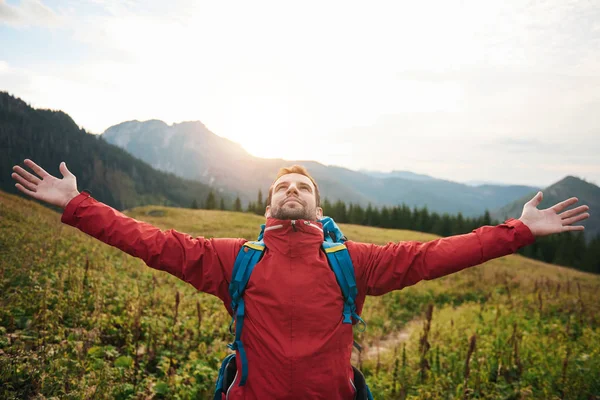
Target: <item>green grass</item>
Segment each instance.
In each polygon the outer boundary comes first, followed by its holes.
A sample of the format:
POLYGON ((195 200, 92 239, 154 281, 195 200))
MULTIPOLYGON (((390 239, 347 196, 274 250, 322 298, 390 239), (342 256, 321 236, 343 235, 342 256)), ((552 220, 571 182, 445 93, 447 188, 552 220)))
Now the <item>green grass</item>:
MULTIPOLYGON (((204 294, 168 274, 149 269, 145 264, 60 223, 60 215, 32 202, 0 192, 0 398, 201 398, 210 398, 220 360, 227 354, 229 318, 219 300, 204 294)), ((359 360, 377 399, 414 398, 486 398, 592 399, 600 397, 600 360, 599 307, 600 277, 515 256, 507 256, 438 280, 422 283, 388 295, 368 298, 363 315, 370 327, 356 338, 368 348, 387 336, 410 325, 411 337, 378 356, 359 360), (428 334, 424 336, 427 306, 434 306, 428 334), (469 338, 476 336, 466 375, 469 338)), ((254 240, 264 219, 255 215, 230 212, 181 209, 146 206, 127 211, 128 215, 160 226, 207 237, 243 237, 254 240)), ((342 225, 343 232, 353 240, 377 243, 406 240, 430 241, 436 236, 415 232, 342 225)))

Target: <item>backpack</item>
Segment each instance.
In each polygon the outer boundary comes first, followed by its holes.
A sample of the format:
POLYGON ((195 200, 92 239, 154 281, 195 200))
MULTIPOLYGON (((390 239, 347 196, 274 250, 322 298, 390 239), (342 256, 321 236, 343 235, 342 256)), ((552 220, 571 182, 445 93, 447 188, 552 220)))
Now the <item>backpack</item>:
MULTIPOLYGON (((254 268, 264 254, 265 246, 263 240, 265 225, 263 224, 257 241, 247 242, 241 248, 236 259, 229 288, 229 293, 232 300, 231 305, 233 312, 232 318, 229 328, 230 333, 235 336, 235 340, 227 346, 232 350, 239 352, 242 367, 240 385, 245 385, 248 373, 248 365, 245 351, 241 338, 245 313, 243 294, 254 268), (235 322, 235 333, 231 330, 235 322)), ((324 240, 321 246, 327 257, 328 262, 336 277, 344 298, 343 317, 343 323, 348 324, 355 322, 362 325, 361 333, 366 328, 366 324, 356 311, 355 299, 357 294, 357 289, 353 265, 347 249, 344 243, 347 239, 332 218, 325 217, 319 221, 323 224, 324 240)), ((237 370, 235 353, 227 356, 222 362, 219 372, 213 400, 221 400, 233 383, 237 370)), ((357 392, 356 399, 374 400, 361 372, 353 367, 355 376, 354 380, 357 392)), ((360 351, 361 346, 354 342, 354 346, 360 351)))

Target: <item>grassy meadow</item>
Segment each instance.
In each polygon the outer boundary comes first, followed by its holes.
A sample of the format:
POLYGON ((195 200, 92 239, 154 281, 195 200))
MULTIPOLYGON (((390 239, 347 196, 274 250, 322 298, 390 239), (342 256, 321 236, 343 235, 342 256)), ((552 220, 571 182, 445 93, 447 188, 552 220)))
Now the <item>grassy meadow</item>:
MULTIPOLYGON (((60 223, 60 215, 31 201, 0 192, 0 399, 48 398, 81 399, 211 398, 220 360, 227 354, 229 316, 218 299, 198 292, 192 287, 163 272, 151 270, 143 263, 60 223)), ((377 399, 600 399, 600 277, 516 256, 507 256, 438 280, 425 282, 385 296, 368 298, 363 315, 369 327, 356 338, 366 348, 356 357, 377 399)), ((251 214, 147 206, 125 212, 129 215, 164 228, 174 228, 194 236, 255 238, 263 218, 251 214)), ((344 225, 340 227, 350 239, 383 244, 390 241, 435 239, 432 234, 344 225)))

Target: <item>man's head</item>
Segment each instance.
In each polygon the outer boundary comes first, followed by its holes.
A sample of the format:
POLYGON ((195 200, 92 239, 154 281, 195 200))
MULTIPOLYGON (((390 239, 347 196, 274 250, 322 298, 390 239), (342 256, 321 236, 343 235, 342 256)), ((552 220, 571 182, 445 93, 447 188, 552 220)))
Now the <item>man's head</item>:
POLYGON ((323 217, 323 211, 320 205, 320 196, 317 184, 304 167, 297 165, 280 169, 274 183, 271 185, 267 199, 267 206, 265 216, 280 219, 302 219, 314 221, 323 217))

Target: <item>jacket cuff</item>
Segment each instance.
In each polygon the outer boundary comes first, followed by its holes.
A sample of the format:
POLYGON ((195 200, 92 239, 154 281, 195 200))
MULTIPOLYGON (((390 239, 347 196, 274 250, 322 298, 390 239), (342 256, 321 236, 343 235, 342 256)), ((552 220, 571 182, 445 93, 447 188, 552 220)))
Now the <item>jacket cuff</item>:
POLYGON ((511 218, 507 220, 506 219, 505 224, 515 229, 516 231, 516 237, 521 243, 520 247, 532 244, 535 242, 535 237, 531 231, 528 226, 518 219, 511 218))
POLYGON ((80 204, 84 201, 91 197, 91 193, 85 189, 78 195, 71 199, 65 208, 61 217, 61 222, 75 227, 76 221, 76 217, 75 213, 80 204))

